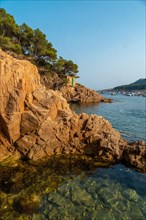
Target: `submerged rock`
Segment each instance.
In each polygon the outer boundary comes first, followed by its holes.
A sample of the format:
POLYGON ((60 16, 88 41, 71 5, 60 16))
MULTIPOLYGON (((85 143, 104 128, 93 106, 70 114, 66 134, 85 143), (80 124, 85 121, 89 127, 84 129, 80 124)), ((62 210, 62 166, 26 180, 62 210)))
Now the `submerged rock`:
POLYGON ((20 196, 19 199, 17 199, 14 203, 14 208, 21 213, 31 214, 37 212, 41 204, 40 198, 36 195, 34 194, 30 194, 32 195, 28 195, 20 196))

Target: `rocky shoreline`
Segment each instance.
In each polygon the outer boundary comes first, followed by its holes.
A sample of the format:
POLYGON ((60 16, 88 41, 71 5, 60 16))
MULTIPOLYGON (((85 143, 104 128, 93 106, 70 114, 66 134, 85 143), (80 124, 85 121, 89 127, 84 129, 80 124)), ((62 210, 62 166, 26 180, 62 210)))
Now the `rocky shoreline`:
POLYGON ((76 84, 74 87, 70 86, 62 86, 60 89, 61 92, 63 97, 68 101, 66 102, 73 103, 96 103, 103 102, 110 103, 113 101, 110 99, 108 99, 101 95, 95 91, 88 88, 80 84, 76 84))
POLYGON ((66 83, 64 83, 62 79, 58 77, 58 76, 55 72, 47 74, 45 74, 41 73, 41 69, 37 69, 39 70, 41 83, 45 86, 47 90, 53 89, 61 92, 63 97, 67 100, 68 103, 98 103, 102 102, 111 103, 112 101, 112 99, 105 98, 105 97, 98 93, 94 90, 92 90, 78 83, 77 83, 73 86, 69 85, 66 83))
MULTIPOLYGON (((40 77, 37 68, 28 61, 22 60, 18 60, 14 58, 2 51, 0 51, 0 81, 1 85, 0 90, 0 97, 1 101, 0 106, 0 161, 3 161, 7 158, 12 157, 15 159, 22 159, 35 161, 42 158, 50 156, 67 154, 70 155, 84 155, 97 161, 104 162, 111 164, 122 161, 126 165, 134 167, 139 170, 146 171, 146 142, 141 142, 127 143, 121 136, 119 132, 112 128, 111 124, 101 116, 93 115, 87 115, 83 113, 78 115, 70 109, 65 98, 62 97, 62 94, 68 94, 62 91, 54 91, 50 89, 46 90, 45 86, 40 83, 40 77)), ((77 100, 80 96, 80 101, 84 102, 83 94, 86 89, 79 85, 81 93, 78 93, 77 100)), ((92 102, 92 100, 86 99, 85 102, 92 102)), ((97 99, 103 101, 105 100, 101 97, 97 99)))

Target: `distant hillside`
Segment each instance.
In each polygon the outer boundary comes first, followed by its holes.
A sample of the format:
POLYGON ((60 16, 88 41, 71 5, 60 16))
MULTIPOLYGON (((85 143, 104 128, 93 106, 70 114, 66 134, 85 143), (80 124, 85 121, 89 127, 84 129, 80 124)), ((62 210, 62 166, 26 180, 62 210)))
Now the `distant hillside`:
POLYGON ((142 90, 146 89, 146 78, 142 79, 140 79, 136 81, 133 83, 126 85, 119 86, 114 88, 114 90, 127 90, 125 91, 132 90, 142 90))

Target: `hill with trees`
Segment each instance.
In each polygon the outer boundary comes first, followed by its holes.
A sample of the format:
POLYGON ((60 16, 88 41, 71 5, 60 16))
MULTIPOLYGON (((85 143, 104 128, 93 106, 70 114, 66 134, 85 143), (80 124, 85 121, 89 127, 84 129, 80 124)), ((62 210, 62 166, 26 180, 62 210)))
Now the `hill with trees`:
POLYGON ((114 88, 114 90, 123 90, 127 91, 136 90, 142 90, 146 89, 146 78, 142 79, 140 79, 136 81, 133 83, 126 85, 119 86, 114 88))
POLYGON ((48 41, 45 34, 38 28, 34 30, 26 24, 24 22, 22 25, 18 25, 15 20, 13 16, 7 13, 6 10, 1 8, 0 11, 0 48, 5 51, 7 52, 9 51, 17 54, 17 58, 22 55, 24 55, 26 60, 28 58, 43 71, 39 71, 42 73, 46 72, 52 74, 53 72, 57 73, 60 78, 61 78, 66 75, 72 75, 76 76, 78 72, 78 66, 71 60, 67 60, 62 57, 58 57, 57 54, 57 50, 53 47, 52 43, 48 41))

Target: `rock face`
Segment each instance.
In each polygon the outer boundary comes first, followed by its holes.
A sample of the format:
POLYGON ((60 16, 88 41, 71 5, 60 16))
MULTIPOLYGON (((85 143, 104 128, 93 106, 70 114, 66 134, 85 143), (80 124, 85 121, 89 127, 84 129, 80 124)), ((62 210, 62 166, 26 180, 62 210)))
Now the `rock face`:
POLYGON ((1 51, 0 52, 0 102, 0 159, 1 161, 7 157, 12 156, 17 157, 21 157, 29 159, 36 160, 45 156, 49 156, 63 154, 85 154, 98 159, 101 161, 112 163, 120 160, 127 144, 127 142, 123 140, 119 132, 112 128, 111 124, 101 116, 91 115, 89 116, 83 113, 78 115, 71 111, 67 102, 58 91, 48 90, 43 86, 41 85, 39 75, 36 67, 29 62, 22 60, 18 60, 1 51))
POLYGON ((21 61, 14 59, 2 52, 0 52, 0 87, 0 120, 1 128, 7 136, 10 141, 10 142, 14 142, 20 137, 21 133, 20 129, 21 115, 25 108, 25 100, 32 98, 31 96, 32 92, 36 89, 40 82, 39 80, 39 76, 37 72, 37 68, 33 65, 32 65, 27 61, 21 61), (29 73, 31 74, 26 74, 29 73))
POLYGON ((52 71, 49 71, 49 73, 47 72, 48 73, 44 73, 39 67, 38 72, 39 70, 41 84, 43 84, 46 88, 47 89, 59 90, 58 89, 61 85, 62 87, 63 82, 62 80, 58 75, 58 74, 52 71))
POLYGON ((62 94, 62 95, 67 101, 67 102, 87 103, 93 103, 106 102, 110 103, 113 101, 110 99, 108 99, 104 97, 95 91, 88 88, 80 84, 77 84, 73 87, 69 85, 65 85, 62 79, 58 77, 58 75, 54 72, 52 72, 45 74, 39 68, 39 72, 41 77, 41 82, 46 88, 47 89, 59 90, 62 94))
POLYGON ((128 145, 124 150, 123 155, 124 164, 125 162, 127 165, 131 165, 131 166, 136 168, 140 170, 142 170, 146 172, 146 143, 143 141, 139 141, 129 144, 128 145))
POLYGON ((89 89, 86 87, 82 85, 78 84, 77 83, 74 87, 70 86, 64 86, 60 88, 60 92, 61 91, 64 98, 69 102, 88 103, 92 103, 107 102, 111 102, 111 99, 107 99, 105 98, 101 95, 96 92, 96 91, 89 89))
POLYGON ((35 160, 44 156, 64 153, 68 154, 73 153, 83 153, 91 155, 99 155, 104 160, 120 159, 125 143, 118 132, 112 128, 108 121, 99 116, 82 114, 78 116, 70 110, 69 106, 64 98, 62 97, 60 92, 49 90, 47 91, 40 83, 40 79, 36 67, 27 61, 15 59, 1 51, 0 54, 0 68, 1 72, 0 79, 1 83, 0 92, 1 98, 0 113, 1 145, 1 151, 0 160, 12 154, 16 151, 18 155, 35 160), (112 153, 107 152, 109 148, 112 153))

